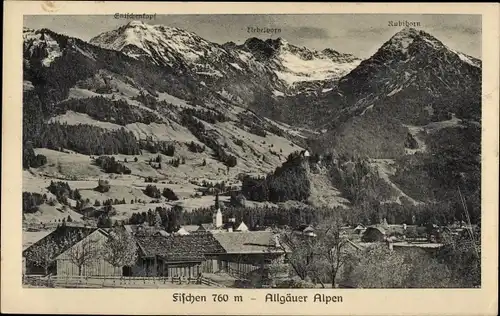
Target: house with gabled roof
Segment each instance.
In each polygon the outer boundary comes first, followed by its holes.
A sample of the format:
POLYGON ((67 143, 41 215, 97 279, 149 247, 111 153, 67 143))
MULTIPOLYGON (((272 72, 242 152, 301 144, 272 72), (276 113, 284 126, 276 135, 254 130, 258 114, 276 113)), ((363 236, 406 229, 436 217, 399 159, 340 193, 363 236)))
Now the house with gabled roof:
POLYGON ((211 233, 196 233, 198 234, 164 236, 156 235, 152 236, 138 235, 134 236, 139 249, 139 258, 136 266, 132 268, 132 275, 159 276, 173 277, 176 276, 195 277, 204 270, 202 264, 206 265, 213 257, 225 252, 224 248, 218 243, 211 233))
POLYGON ((266 264, 284 259, 285 252, 281 246, 275 244, 277 239, 274 233, 269 231, 230 231, 218 230, 209 232, 200 231, 186 235, 176 235, 164 236, 157 234, 152 235, 134 234, 139 249, 137 266, 132 267, 132 275, 147 276, 156 276, 175 277, 179 276, 190 277, 196 277, 200 273, 215 273, 221 271, 241 275, 263 267, 266 264))
POLYGON ((285 245, 280 245, 276 234, 271 231, 244 231, 240 232, 221 232, 212 234, 226 252, 217 256, 217 270, 221 271, 225 271, 231 274, 245 275, 257 269, 261 269, 267 264, 284 261, 287 249, 285 245))
POLYGON ((55 259, 57 266, 57 276, 71 275, 94 276, 108 276, 112 275, 121 276, 124 274, 128 267, 115 267, 104 259, 104 252, 107 251, 105 244, 110 236, 106 230, 102 229, 95 229, 94 231, 84 238, 74 244, 56 257, 55 259))
MULTIPOLYGON (((84 275, 97 275, 96 273, 108 274, 106 267, 106 263, 101 259, 96 257, 88 261, 82 269, 78 270, 68 256, 70 252, 90 240, 96 240, 105 241, 108 235, 104 229, 64 225, 58 227, 53 231, 24 250, 22 254, 25 265, 25 274, 44 274, 48 273, 60 275, 76 274, 81 273, 84 275), (50 264, 44 268, 42 261, 50 264), (99 272, 98 266, 104 267, 99 272)), ((103 243, 96 243, 95 246, 100 247, 103 243)), ((92 249, 93 252, 99 249, 92 249)))
POLYGON ((366 228, 361 237, 362 242, 381 242, 385 240, 387 236, 386 235, 386 229, 380 225, 374 225, 366 228))
POLYGON ((184 225, 180 228, 182 228, 186 231, 190 233, 197 231, 199 229, 200 225, 184 225))
POLYGON ((247 225, 242 221, 241 221, 239 225, 236 227, 235 231, 245 232, 250 230, 249 229, 247 225))

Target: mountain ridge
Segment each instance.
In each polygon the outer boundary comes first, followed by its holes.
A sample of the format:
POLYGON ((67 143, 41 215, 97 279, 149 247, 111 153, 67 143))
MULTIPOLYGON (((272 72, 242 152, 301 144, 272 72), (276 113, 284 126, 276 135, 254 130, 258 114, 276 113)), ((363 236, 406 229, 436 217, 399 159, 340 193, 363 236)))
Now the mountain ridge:
MULTIPOLYGON (((230 86, 228 81, 235 85, 240 80, 242 71, 249 72, 247 79, 242 85, 250 86, 261 91, 255 81, 264 81, 269 88, 267 94, 275 90, 283 94, 294 92, 293 86, 295 82, 337 79, 347 71, 355 66, 358 59, 351 55, 339 53, 331 49, 324 52, 312 51, 292 45, 282 38, 262 40, 255 38, 249 38, 241 45, 226 43, 222 45, 205 40, 194 33, 159 25, 151 25, 140 22, 132 22, 115 30, 102 33, 91 39, 90 43, 104 47, 123 51, 130 45, 145 52, 157 64, 181 64, 189 68, 197 75, 204 75, 208 78, 205 84, 213 83, 215 89, 221 90, 230 86), (325 66, 333 66, 338 65, 345 65, 344 69, 340 66, 332 71, 325 71, 325 66), (231 78, 223 81, 222 76, 231 78)), ((240 87, 230 91, 236 98, 247 103, 252 101, 252 95, 243 94, 240 87)), ((130 48, 124 52, 132 56, 140 56, 134 49, 130 48)))
MULTIPOLYGON (((320 52, 294 46, 282 39, 266 40, 251 38, 241 45, 226 43, 221 45, 199 40, 179 29, 166 30, 158 27, 155 46, 141 31, 155 28, 144 24, 130 24, 96 37, 93 44, 46 30, 24 30, 24 61, 23 142, 32 141, 36 146, 56 151, 77 149, 82 155, 79 169, 95 176, 100 170, 89 166, 88 155, 113 155, 129 161, 138 155, 150 160, 161 154, 163 164, 141 161, 130 165, 133 175, 163 176, 169 174, 188 187, 196 168, 205 168, 199 178, 207 177, 208 170, 237 186, 238 173, 267 174, 279 166, 289 154, 318 143, 312 150, 320 156, 333 151, 342 156, 343 166, 329 165, 341 175, 348 173, 344 168, 360 157, 376 160, 359 163, 363 171, 371 164, 383 171, 364 174, 359 189, 365 192, 384 185, 393 188, 377 193, 383 201, 428 203, 445 198, 450 187, 441 184, 448 176, 461 185, 477 182, 477 126, 480 122, 480 61, 448 48, 428 33, 410 29, 398 32, 368 59, 360 61, 351 55, 327 49, 320 52), (185 58, 182 53, 189 45, 173 47, 174 39, 161 37, 171 31, 200 49, 185 58), (141 42, 127 41, 119 36, 129 29, 141 42), (342 76, 332 64, 336 60, 349 65, 342 76), (279 76, 299 77, 299 81, 288 84, 279 76), (430 189, 422 194, 408 179, 430 189), (387 173, 384 160, 391 160, 391 173, 387 173), (464 148, 471 153, 470 157, 460 153, 456 148, 464 148), (88 133, 92 138, 78 137, 70 133, 88 133), (434 155, 449 164, 437 169, 440 163, 434 155), (446 145, 439 139, 448 139, 452 145, 446 145), (93 45, 109 39, 106 45, 93 45)), ((328 199, 343 199, 354 193, 342 175, 330 180, 327 168, 320 173, 307 175, 312 192, 310 203, 328 204, 328 199)), ((48 165, 33 168, 35 173, 61 175, 55 166, 63 157, 49 150, 48 165)), ((472 201, 478 193, 472 189, 464 196, 472 201)))

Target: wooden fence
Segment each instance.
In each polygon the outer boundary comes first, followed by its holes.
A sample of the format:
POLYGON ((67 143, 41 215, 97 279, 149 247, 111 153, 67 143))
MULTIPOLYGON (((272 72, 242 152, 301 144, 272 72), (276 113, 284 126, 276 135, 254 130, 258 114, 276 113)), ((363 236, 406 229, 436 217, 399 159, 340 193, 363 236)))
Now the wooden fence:
POLYGON ((104 288, 108 287, 115 288, 153 288, 174 286, 195 284, 198 285, 204 285, 214 287, 225 287, 203 276, 197 278, 187 277, 140 277, 106 276, 78 276, 72 275, 64 276, 50 275, 46 276, 34 275, 32 276, 23 276, 23 284, 28 286, 39 287, 63 287, 76 288, 80 287, 85 288, 104 288))

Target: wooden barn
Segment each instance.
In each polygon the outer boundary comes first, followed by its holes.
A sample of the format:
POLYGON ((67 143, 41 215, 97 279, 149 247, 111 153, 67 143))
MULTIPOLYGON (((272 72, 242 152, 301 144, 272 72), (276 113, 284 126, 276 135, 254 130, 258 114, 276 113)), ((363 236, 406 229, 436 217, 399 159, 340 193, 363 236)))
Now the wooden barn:
POLYGON ((211 264, 211 258, 215 258, 220 254, 224 253, 224 250, 211 233, 197 233, 188 235, 170 236, 153 235, 148 236, 144 235, 138 235, 134 236, 139 248, 139 257, 137 265, 131 269, 133 275, 176 277, 174 276, 197 277, 199 273, 205 272, 204 267, 211 264))
POLYGON ((119 276, 123 275, 124 267, 115 267, 105 260, 104 260, 103 256, 105 249, 105 242, 109 236, 107 232, 101 229, 95 229, 92 233, 75 243, 55 258, 57 265, 57 275, 60 276, 69 275, 96 276, 119 276))
POLYGON ((217 256, 216 271, 225 271, 231 274, 235 274, 239 276, 243 276, 250 273, 255 270, 261 269, 267 264, 284 261, 285 253, 280 246, 274 233, 270 231, 248 231, 244 232, 221 232, 213 234, 214 238, 218 241, 226 252, 217 256))
POLYGON ((86 275, 96 273, 96 271, 102 270, 101 274, 109 274, 108 270, 98 267, 105 264, 102 259, 98 258, 97 253, 101 251, 102 241, 106 239, 107 233, 101 229, 62 225, 58 227, 52 232, 23 251, 23 260, 25 263, 25 272, 27 275, 32 274, 61 274, 63 275, 74 274, 78 275, 78 267, 75 268, 74 263, 78 261, 86 263, 80 265, 80 272, 86 275), (101 242, 95 243, 95 239, 101 240, 101 242), (91 256, 90 254, 97 254, 91 256), (81 248, 83 246, 87 247, 81 248))

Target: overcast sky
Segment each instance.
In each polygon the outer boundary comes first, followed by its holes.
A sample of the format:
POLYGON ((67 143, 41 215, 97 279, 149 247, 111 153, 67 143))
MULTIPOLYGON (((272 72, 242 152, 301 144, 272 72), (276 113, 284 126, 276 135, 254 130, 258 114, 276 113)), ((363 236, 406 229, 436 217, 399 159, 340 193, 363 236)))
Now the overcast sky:
MULTIPOLYGON (((254 15, 158 15, 152 20, 144 20, 145 23, 177 27, 193 32, 210 41, 218 43, 224 43, 230 41, 240 44, 250 37, 270 38, 282 37, 292 44, 318 50, 329 48, 342 52, 351 53, 362 58, 369 57, 401 27, 388 27, 388 21, 411 21, 420 22, 421 26, 415 28, 424 30, 439 39, 447 46, 477 58, 481 58, 481 15, 429 15, 357 14, 291 15, 254 15), (247 33, 247 27, 258 27, 279 28, 282 32, 275 35, 265 34, 247 33)), ((69 16, 55 15, 45 16, 24 16, 24 26, 35 29, 48 28, 56 32, 87 40, 105 31, 109 31, 129 22, 131 20, 115 19, 112 15, 90 16, 69 16)))

